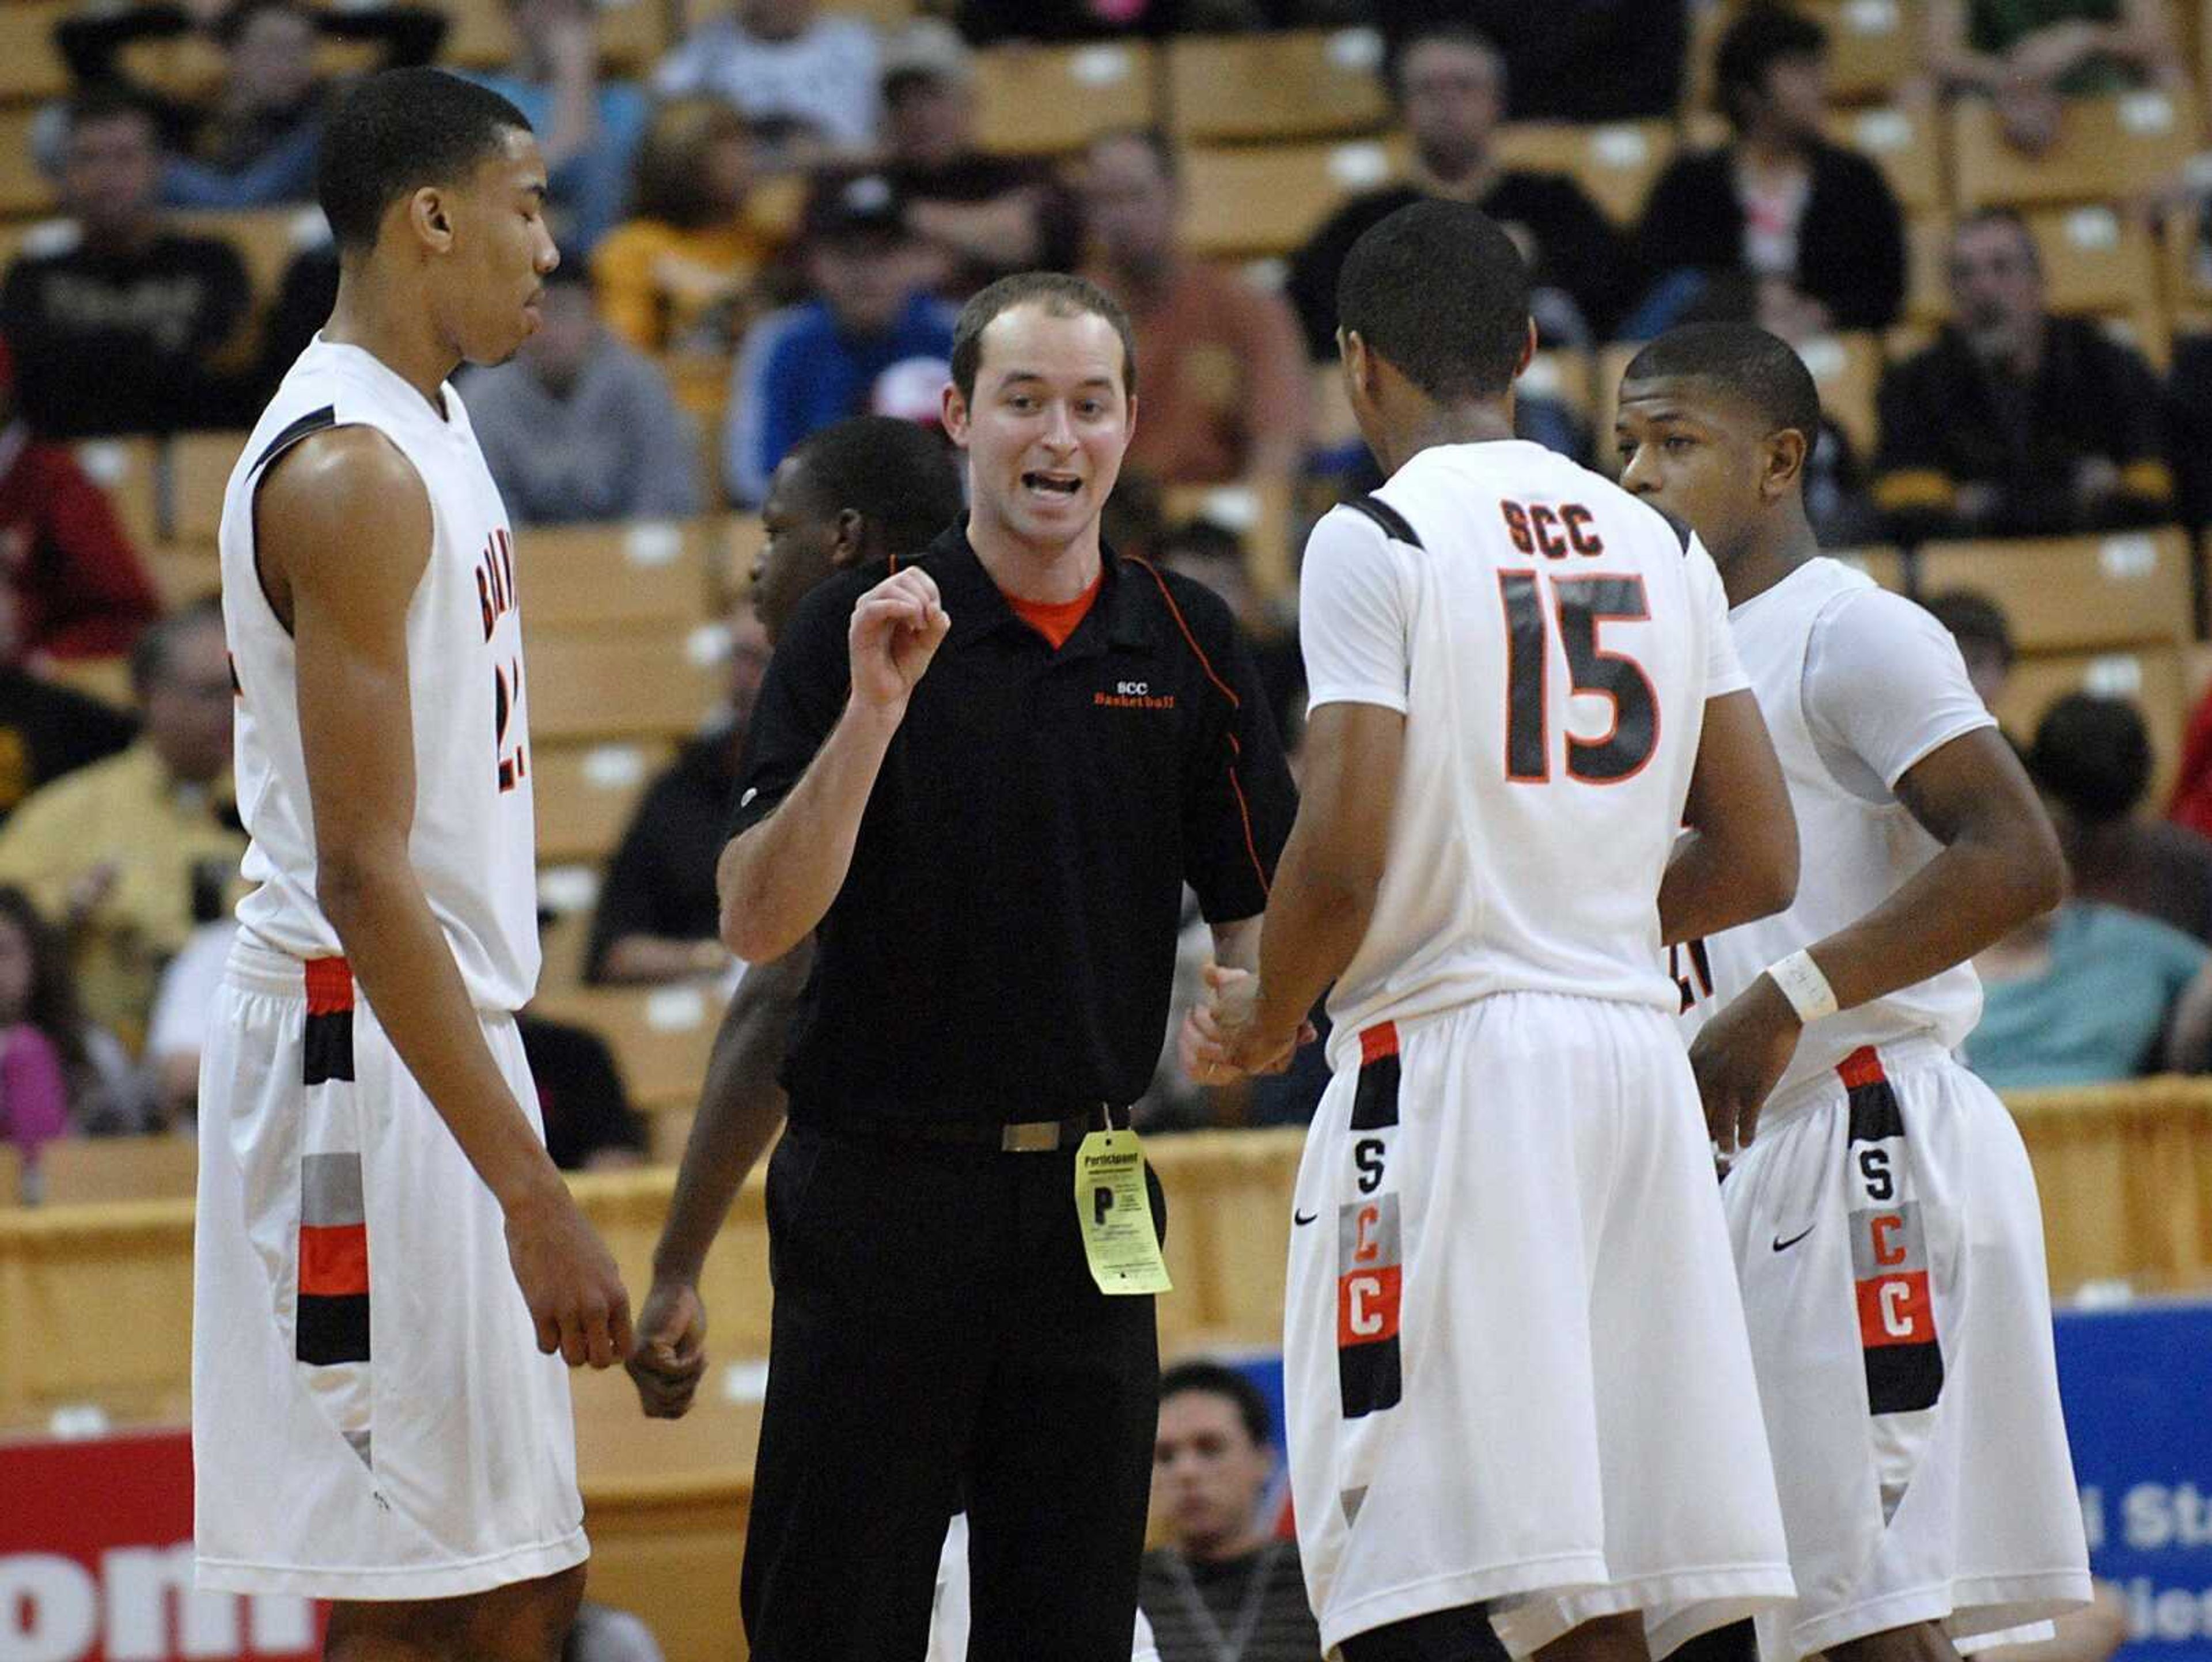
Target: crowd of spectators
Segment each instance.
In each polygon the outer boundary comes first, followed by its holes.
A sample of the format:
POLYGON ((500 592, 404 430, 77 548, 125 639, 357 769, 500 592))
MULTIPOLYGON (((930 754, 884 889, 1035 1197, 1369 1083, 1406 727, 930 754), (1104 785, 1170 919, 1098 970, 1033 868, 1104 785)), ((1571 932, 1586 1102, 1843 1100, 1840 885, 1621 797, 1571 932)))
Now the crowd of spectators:
MULTIPOLYGON (((1574 0, 1534 8, 1514 0, 968 0, 883 26, 820 0, 708 0, 659 61, 612 56, 593 0, 501 0, 509 46, 467 71, 520 106, 539 133, 564 263, 548 283, 541 328, 514 361, 461 380, 492 472, 519 526, 682 520, 730 506, 776 519, 786 460, 808 436, 855 414, 935 426, 957 305, 996 276, 1036 265, 1084 271, 1122 300, 1135 325, 1142 412, 1113 520, 1120 540, 1218 587, 1239 612, 1291 744, 1303 691, 1279 574, 1291 551, 1255 549, 1371 478, 1328 399, 1338 271, 1364 229, 1424 196, 1474 202, 1505 225, 1529 260, 1547 364, 1595 364, 1596 349, 1695 318, 1750 317, 1802 345, 1870 338, 1886 363, 1869 422, 1828 420, 1808 467, 1808 504, 1829 544, 2120 530, 2212 518, 2212 338, 2176 340, 2166 378, 2100 320, 2054 311, 2034 226, 2002 206, 1963 212, 1947 233, 1948 320, 1909 325, 1906 218, 1882 165, 1839 136, 1824 26, 1774 0, 1574 0), (1345 27, 1344 62, 1372 63, 1396 171, 1347 192, 1267 270, 1206 259, 1193 241, 1185 145, 1164 127, 1107 130, 1068 155, 1016 155, 985 146, 982 51, 1014 40, 1101 44, 1284 26, 1345 27), (1684 137, 1630 213, 1569 174, 1517 161, 1511 123, 1672 120, 1684 137), (1187 487, 1292 506, 1289 524, 1241 509, 1192 519, 1187 487)), ((188 1118, 199 991, 219 970, 240 842, 228 784, 228 674, 212 608, 163 609, 143 556, 74 446, 95 436, 241 429, 329 311, 338 257, 311 203, 322 116, 347 74, 441 58, 456 31, 434 4, 159 0, 82 9, 54 35, 74 87, 33 129, 56 212, 17 238, 0 290, 0 1035, 9 1034, 11 928, 36 976, 68 1110, 17 1105, 0 1124, 15 1140, 188 1118), (133 712, 58 684, 56 668, 128 653, 133 712), (272 267, 192 210, 284 216, 285 257, 272 267), (138 1055, 131 1090, 93 1090, 87 1057, 138 1055)), ((2055 708, 2027 753, 2067 838, 2077 892, 2066 910, 1990 955, 1990 1014, 1976 1057, 2063 1036, 2038 1001, 2075 998, 2064 977, 2110 962, 2147 1021, 2097 1037, 2104 1072, 2206 1061, 2192 989, 2212 915, 2212 712, 2199 716, 2169 824, 2145 819, 2148 741, 2124 703, 2055 708)), ((647 789, 605 870, 584 974, 629 984, 724 976, 712 883, 727 788, 769 645, 749 618, 732 628, 726 704, 647 789)), ((1987 99, 2008 141, 2031 155, 2053 142, 2066 98, 2130 87, 2190 91, 2160 0, 1929 0, 1902 101, 1987 99)), ((558 1031, 576 1161, 629 1157, 644 1145, 611 1063, 558 1031)), ((1553 366, 1520 399, 1522 433, 1602 467, 1611 444, 1553 366)), ((1999 605, 1960 594, 1934 600, 1993 704, 2014 655, 1999 605)), ((1318 1085, 1309 1068, 1234 1105, 1248 1122, 1297 1119, 1318 1085)), ((1222 1109, 1164 1068, 1149 1106, 1157 1124, 1200 1123, 1222 1109)), ((0 1047, 0 1089, 52 1068, 12 1038, 0 1047)))

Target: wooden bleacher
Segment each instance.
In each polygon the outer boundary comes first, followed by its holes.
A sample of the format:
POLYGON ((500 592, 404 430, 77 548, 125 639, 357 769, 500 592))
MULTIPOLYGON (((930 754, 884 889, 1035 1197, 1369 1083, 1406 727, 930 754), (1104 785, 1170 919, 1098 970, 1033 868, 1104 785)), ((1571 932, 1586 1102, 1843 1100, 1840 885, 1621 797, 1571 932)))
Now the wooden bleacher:
POLYGON ((714 594, 711 580, 710 531, 703 522, 637 521, 618 524, 526 527, 519 586, 526 616, 533 626, 602 630, 642 625, 695 626, 709 618, 714 594))
POLYGON ((1157 119, 1155 50, 1147 44, 1115 42, 1066 46, 1035 46, 986 52, 977 57, 978 136, 984 149, 1017 154, 1063 154, 1078 149, 1098 134, 1120 128, 1147 126, 1157 119))
POLYGON ((717 703, 723 680, 718 644, 708 624, 689 630, 629 630, 618 636, 540 628, 532 621, 526 604, 525 622, 530 722, 534 746, 552 741, 672 738, 695 732, 717 703))
POLYGON ((1831 141, 1856 150, 1877 165, 1904 210, 1908 214, 1939 208, 1948 200, 1942 125, 1925 107, 1886 106, 1832 112, 1826 125, 1831 141))
POLYGON ((1165 48, 1170 130, 1181 143, 1310 138, 1371 132, 1387 123, 1389 104, 1379 76, 1383 42, 1371 28, 1334 31, 1310 30, 1238 36, 1176 38, 1165 48))
POLYGON ((2005 142, 1993 108, 1984 100, 1964 99, 1952 106, 1949 122, 1955 205, 1963 210, 1991 203, 2024 206, 2121 201, 2143 195, 2170 181, 2199 146, 2202 131, 2194 100, 2162 92, 2142 91, 2067 101, 2058 138, 2048 152, 2033 158, 2021 154, 2005 142))
POLYGON ((1674 123, 1658 120, 1589 125, 1545 122, 1510 123, 1498 130, 1496 152, 1504 164, 1571 175, 1609 219, 1624 227, 1636 223, 1651 185, 1674 155, 1678 142, 1674 123))
POLYGON ((45 1205, 61 1206, 189 1198, 196 1192, 197 1142, 189 1134, 95 1139, 64 1138, 44 1145, 40 1165, 45 1205))
POLYGON ((1388 184, 1398 175, 1404 145, 1395 139, 1363 139, 1264 147, 1194 147, 1184 152, 1182 235, 1192 253, 1217 259, 1286 254, 1302 245, 1325 216, 1350 198, 1388 184))
POLYGON ((542 867, 582 861, 597 867, 613 851, 647 784, 671 758, 672 747, 665 740, 576 744, 536 742, 532 760, 538 856, 542 867))
POLYGON ((633 1104, 642 1112, 695 1108, 713 1040, 727 1005, 727 994, 718 981, 691 981, 649 987, 591 986, 543 994, 532 1007, 535 1014, 587 1028, 605 1040, 615 1056, 633 1104))
POLYGON ((2191 631, 2190 554, 2186 539, 2178 529, 2023 541, 1932 542, 1922 545, 1917 555, 1919 591, 1929 594, 1970 587, 2002 598, 2018 647, 2024 655, 2150 644, 2179 647, 2191 631))

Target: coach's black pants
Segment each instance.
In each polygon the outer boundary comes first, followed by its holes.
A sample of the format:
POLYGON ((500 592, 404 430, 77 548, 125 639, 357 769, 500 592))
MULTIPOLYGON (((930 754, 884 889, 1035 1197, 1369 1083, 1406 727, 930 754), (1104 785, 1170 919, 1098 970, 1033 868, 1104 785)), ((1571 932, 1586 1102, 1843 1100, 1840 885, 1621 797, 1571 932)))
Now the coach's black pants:
MULTIPOLYGON (((742 1610, 755 1662, 920 1662, 926 1648, 937 1567, 949 1516, 963 1500, 970 1516, 971 1662, 1128 1662, 1157 1415, 1158 1351, 1152 1299, 1101 1295, 1090 1275, 1075 1219, 1073 1150, 1020 1154, 901 1143, 793 1125, 771 1158, 766 1191, 774 1298, 769 1372, 742 1580, 742 1610)), ((1155 1220, 1164 1227, 1164 1207, 1153 1181, 1155 1220)))

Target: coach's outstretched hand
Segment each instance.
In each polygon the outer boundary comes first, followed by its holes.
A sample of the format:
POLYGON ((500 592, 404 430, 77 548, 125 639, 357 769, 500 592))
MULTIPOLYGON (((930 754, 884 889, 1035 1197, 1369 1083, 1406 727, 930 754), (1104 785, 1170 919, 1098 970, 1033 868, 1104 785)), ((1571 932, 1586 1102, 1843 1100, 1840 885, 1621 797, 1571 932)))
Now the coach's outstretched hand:
POLYGON ((869 709, 902 715, 907 700, 945 638, 951 624, 934 580, 919 568, 906 567, 870 589, 855 604, 848 629, 853 700, 869 709))
POLYGON ((505 1228, 511 1266, 535 1324, 538 1347, 543 1354, 560 1354, 571 1367, 605 1368, 629 1357, 634 1345, 628 1295, 615 1263, 563 1185, 556 1181, 526 1200, 509 1203, 505 1208, 505 1228))
POLYGON ((626 1362, 647 1417, 680 1418, 690 1409, 706 1365, 706 1312, 695 1286, 688 1282, 655 1280, 640 1316, 636 1346, 626 1362))
POLYGON ((1793 1057, 1802 1026, 1797 1014, 1770 977, 1761 975, 1697 1032, 1689 1052, 1712 1140, 1724 1159, 1731 1158, 1753 1141, 1761 1110, 1793 1057))

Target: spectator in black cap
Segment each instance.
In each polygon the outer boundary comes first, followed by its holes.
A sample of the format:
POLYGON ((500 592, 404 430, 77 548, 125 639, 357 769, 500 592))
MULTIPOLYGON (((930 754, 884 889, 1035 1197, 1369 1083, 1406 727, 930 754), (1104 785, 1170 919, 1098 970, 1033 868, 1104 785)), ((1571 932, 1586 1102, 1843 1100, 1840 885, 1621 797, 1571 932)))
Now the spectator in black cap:
POLYGON ((733 500, 750 505, 763 501, 774 468, 807 435, 854 414, 877 413, 934 420, 949 369, 955 310, 922 287, 923 266, 898 191, 885 174, 871 172, 831 176, 819 185, 807 207, 803 228, 805 275, 820 298, 764 317, 750 332, 734 366, 724 454, 726 484, 733 500))

